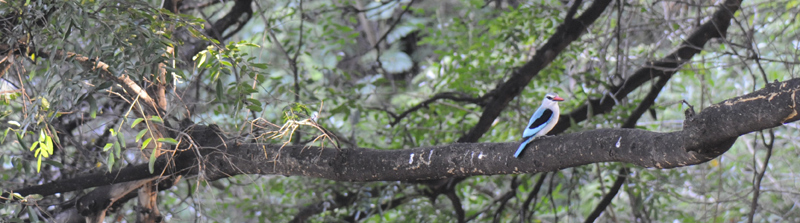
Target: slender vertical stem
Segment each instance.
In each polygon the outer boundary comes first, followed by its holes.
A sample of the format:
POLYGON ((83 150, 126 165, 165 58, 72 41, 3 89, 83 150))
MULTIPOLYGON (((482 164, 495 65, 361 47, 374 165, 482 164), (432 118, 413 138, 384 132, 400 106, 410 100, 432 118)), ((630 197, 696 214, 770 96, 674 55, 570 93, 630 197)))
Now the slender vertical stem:
MULTIPOLYGON (((748 218, 748 223, 753 223, 755 213, 758 206, 758 199, 760 195, 760 189, 761 183, 767 169, 769 161, 771 157, 774 143, 774 133, 772 129, 770 129, 770 134, 771 138, 769 143, 766 142, 766 137, 762 132, 762 139, 763 143, 767 149, 767 153, 763 164, 760 171, 756 170, 757 175, 754 175, 753 198, 751 204, 751 209, 748 218)), ((754 155, 754 160, 758 158, 754 155)))

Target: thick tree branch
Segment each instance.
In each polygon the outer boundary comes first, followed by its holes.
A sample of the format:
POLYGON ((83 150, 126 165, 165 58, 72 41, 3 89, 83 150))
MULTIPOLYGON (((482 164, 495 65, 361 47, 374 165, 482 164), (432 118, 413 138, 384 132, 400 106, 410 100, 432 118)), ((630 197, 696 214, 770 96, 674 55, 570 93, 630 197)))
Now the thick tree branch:
MULTIPOLYGON (((671 168, 699 164, 715 158, 728 150, 738 136, 747 133, 771 128, 800 119, 797 101, 800 101, 800 77, 783 82, 773 83, 758 91, 712 105, 684 121, 684 130, 665 133, 633 129, 598 129, 542 139, 532 142, 529 154, 519 160, 511 156, 519 143, 462 143, 397 150, 378 150, 361 148, 344 149, 264 144, 247 144, 230 141, 220 136, 212 127, 196 126, 190 133, 196 142, 202 146, 198 154, 189 151, 172 158, 176 167, 167 169, 164 174, 196 175, 200 169, 205 179, 212 180, 243 174, 273 174, 317 177, 341 181, 409 181, 485 175, 546 172, 598 162, 625 162, 644 167, 671 168), (201 161, 204 168, 191 168, 201 161)), ((162 173, 149 173, 146 163, 110 173, 76 178, 34 186, 14 191, 23 195, 36 194, 48 195, 80 189, 153 177, 162 173)), ((156 163, 156 170, 167 167, 167 157, 161 157, 156 163)))

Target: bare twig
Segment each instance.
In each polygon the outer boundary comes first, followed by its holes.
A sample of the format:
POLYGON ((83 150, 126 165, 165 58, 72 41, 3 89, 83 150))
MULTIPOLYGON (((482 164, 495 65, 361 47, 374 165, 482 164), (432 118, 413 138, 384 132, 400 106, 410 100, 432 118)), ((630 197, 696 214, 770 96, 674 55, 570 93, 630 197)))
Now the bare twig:
POLYGON ((434 102, 440 99, 449 99, 454 101, 469 102, 474 103, 480 106, 484 105, 482 98, 475 98, 471 97, 464 93, 458 92, 444 92, 434 95, 434 96, 403 112, 398 115, 394 115, 393 113, 388 113, 395 119, 389 125, 394 126, 411 113, 422 108, 427 108, 429 104, 434 102))
MULTIPOLYGON (((762 180, 766 172, 772 153, 775 137, 774 132, 771 128, 769 132, 770 137, 770 141, 768 144, 766 141, 766 136, 762 132, 762 142, 767 149, 767 153, 760 171, 756 170, 757 174, 754 175, 753 198, 751 204, 751 209, 748 218, 748 222, 752 223, 754 219, 754 216, 758 207, 758 201, 760 194, 760 189, 762 180)), ((757 157, 754 153, 753 159, 755 165, 757 157)))
POLYGON ((554 180, 557 175, 558 171, 554 171, 549 180, 549 189, 548 187, 550 201, 553 213, 554 218, 554 222, 559 222, 558 219, 558 214, 556 205, 553 194, 554 187, 553 182, 554 184, 554 180))
POLYGON ((506 203, 512 198, 516 197, 517 187, 519 186, 519 182, 517 181, 518 177, 519 176, 514 176, 511 181, 510 186, 511 189, 498 199, 500 201, 500 205, 493 216, 493 222, 495 223, 499 223, 500 221, 501 214, 502 214, 505 208, 506 203))
POLYGON ((380 59, 381 53, 379 45, 382 41, 386 39, 388 35, 402 20, 402 16, 407 13, 410 9, 412 4, 414 4, 415 0, 410 0, 412 1, 408 3, 405 8, 394 22, 385 32, 379 40, 375 41, 372 43, 373 47, 376 51, 376 57, 375 61, 378 63, 379 67, 383 67, 383 65, 380 59))
POLYGON ((528 196, 524 202, 520 209, 520 223, 524 223, 534 212, 536 205, 538 194, 544 182, 544 181, 547 176, 549 172, 544 172, 540 174, 539 173, 539 177, 533 189, 528 195, 528 196), (526 213, 528 208, 532 201, 533 203, 532 207, 533 209, 528 217, 526 213))
POLYGON ((595 221, 611 203, 618 193, 621 187, 626 180, 630 170, 626 167, 620 168, 619 174, 617 178, 607 194, 603 198, 598 204, 592 213, 588 216, 584 222, 589 223, 595 221))

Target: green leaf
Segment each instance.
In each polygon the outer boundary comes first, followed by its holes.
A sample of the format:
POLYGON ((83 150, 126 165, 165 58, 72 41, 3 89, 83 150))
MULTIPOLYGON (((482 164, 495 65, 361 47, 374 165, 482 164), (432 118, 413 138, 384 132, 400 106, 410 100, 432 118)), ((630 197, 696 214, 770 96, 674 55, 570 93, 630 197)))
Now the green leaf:
POLYGON ((150 159, 148 164, 149 170, 151 174, 154 173, 154 166, 156 159, 156 154, 155 152, 151 152, 151 154, 150 159))
POLYGON ((38 140, 37 142, 34 142, 29 149, 29 151, 34 151, 34 150, 37 146, 39 144, 38 140))
POLYGON ((152 121, 158 123, 163 123, 163 119, 161 117, 157 116, 153 116, 149 119, 152 121))
POLYGON ((15 132, 15 136, 17 137, 17 142, 22 146, 20 147, 24 148, 26 147, 26 143, 25 140, 23 140, 24 135, 20 134, 19 132, 15 132))
POLYGON ((260 107, 262 104, 259 100, 252 98, 247 98, 246 100, 252 104, 253 105, 260 107))
POLYGON ((246 106, 246 108, 252 111, 257 112, 261 112, 262 110, 262 108, 258 106, 253 105, 250 105, 246 106))
POLYGON ((113 169, 113 166, 115 162, 115 156, 109 154, 107 162, 108 170, 110 173, 113 169))
POLYGON ((102 90, 107 88, 111 86, 112 84, 112 82, 110 81, 106 81, 102 83, 96 87, 95 86, 95 90, 102 90))
POLYGON ((174 145, 177 145, 178 143, 178 141, 172 138, 166 137, 168 138, 160 138, 156 141, 166 143, 174 145))
POLYGON ((118 156, 119 156, 121 151, 121 147, 119 142, 115 142, 113 143, 114 147, 115 151, 114 151, 117 157, 118 156))
POLYGON ((131 128, 133 128, 138 124, 143 121, 145 120, 142 118, 138 118, 134 120, 131 125, 131 128))
POLYGON ((117 135, 117 139, 119 143, 120 143, 122 147, 127 147, 124 135, 122 132, 118 132, 117 135))
POLYGON ((411 58, 405 52, 399 51, 391 51, 383 53, 380 59, 382 67, 389 73, 399 73, 407 71, 413 67, 413 63, 411 58))
POLYGON ((44 149, 46 153, 44 153, 44 157, 46 158, 50 156, 54 152, 53 143, 51 138, 49 135, 45 137, 45 144, 44 149))
MULTIPOLYGON (((55 133, 57 132, 54 126, 52 125, 48 125, 49 128, 51 132, 55 133)), ((58 137, 57 138, 57 134, 54 138, 51 139, 53 139, 55 143, 60 143, 60 141, 58 137)))
POLYGON ((109 150, 113 145, 112 143, 108 143, 104 146, 103 151, 105 152, 109 150))
POLYGON ((135 141, 135 142, 139 142, 141 138, 145 135, 148 129, 142 129, 137 135, 135 141))
POLYGON ((267 69, 269 67, 266 64, 262 63, 251 63, 250 65, 257 68, 263 69, 267 69))
POLYGON ((97 103, 93 96, 89 95, 88 95, 87 99, 90 105, 90 117, 94 119, 95 117, 96 119, 97 109, 98 111, 97 103))
POLYGON ((48 164, 54 166, 58 168, 63 168, 63 164, 59 162, 51 160, 44 160, 43 163, 48 164))
POLYGON ((118 145, 116 148, 115 146, 115 150, 114 153, 115 151, 115 156, 117 157, 121 157, 121 149, 118 145))
POLYGON ((197 61, 197 68, 200 68, 203 64, 204 66, 205 61, 207 57, 208 52, 203 52, 201 53, 199 54, 201 55, 197 55, 201 58, 197 61))
POLYGON ((161 123, 163 123, 163 120, 158 116, 153 116, 148 119, 154 122, 161 123))
POLYGON ((40 156, 38 156, 37 163, 37 172, 40 172, 42 160, 42 157, 40 156))
POLYGON ((10 127, 5 130, 2 138, 0 138, 0 144, 3 144, 4 140, 7 136, 11 129, 10 127))
POLYGON ((42 96, 41 101, 42 110, 46 111, 49 110, 50 106, 50 104, 48 100, 44 97, 43 98, 42 96))
POLYGON ((145 149, 150 142, 151 142, 152 138, 147 138, 145 141, 144 139, 141 149, 145 149))

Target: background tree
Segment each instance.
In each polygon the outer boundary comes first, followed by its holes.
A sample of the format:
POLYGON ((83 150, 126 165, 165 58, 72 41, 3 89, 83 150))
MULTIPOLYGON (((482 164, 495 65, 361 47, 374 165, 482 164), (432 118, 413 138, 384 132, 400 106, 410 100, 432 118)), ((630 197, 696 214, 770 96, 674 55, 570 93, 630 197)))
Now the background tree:
POLYGON ((547 221, 658 222, 799 221, 800 188, 796 183, 798 106, 800 82, 794 74, 798 61, 798 25, 794 23, 798 1, 534 1, 249 1, 0 1, 0 128, 0 167, 3 221, 19 220, 73 222, 118 221, 293 222, 414 221, 457 222, 475 221, 514 222, 547 221), (532 142, 520 160, 512 157, 524 125, 546 92, 555 92, 567 99, 553 137, 532 142))

